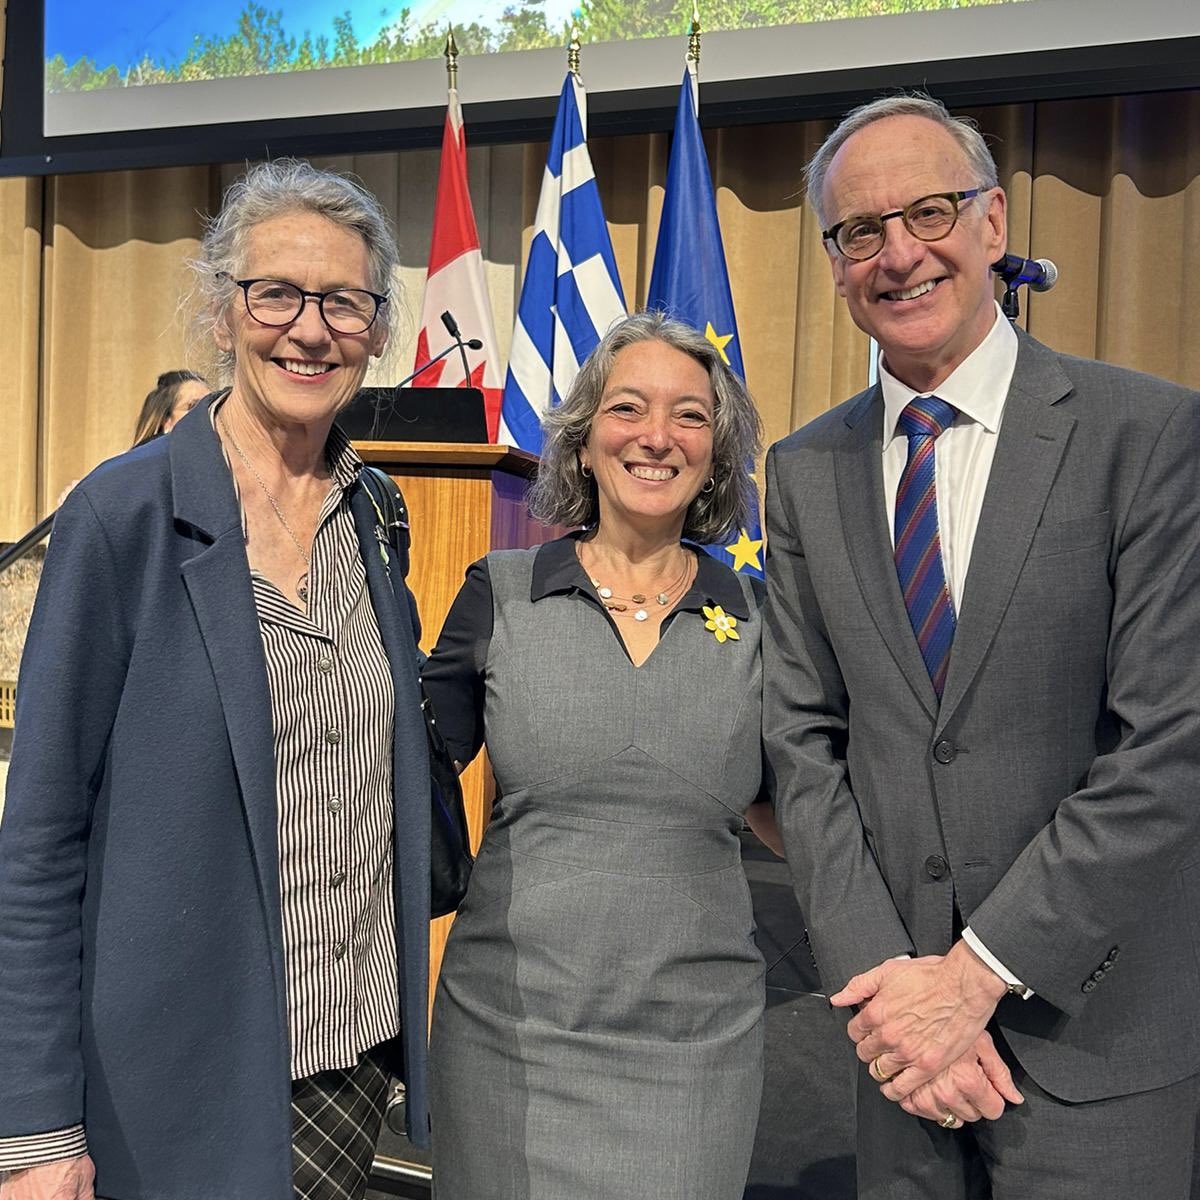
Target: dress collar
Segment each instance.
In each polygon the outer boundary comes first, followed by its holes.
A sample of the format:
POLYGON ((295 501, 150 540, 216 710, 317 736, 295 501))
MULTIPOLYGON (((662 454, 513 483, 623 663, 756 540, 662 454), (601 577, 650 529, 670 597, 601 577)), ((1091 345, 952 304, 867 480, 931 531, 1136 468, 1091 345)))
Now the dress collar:
MULTIPOLYGON (((586 594, 592 593, 590 581, 578 559, 575 547, 583 532, 575 532, 538 547, 532 572, 531 601, 535 603, 551 595, 576 591, 586 594)), ((705 606, 719 605, 725 612, 745 621, 751 615, 743 589, 732 571, 699 547, 686 542, 682 544, 697 552, 697 572, 690 588, 675 606, 676 610, 699 611, 705 606)))

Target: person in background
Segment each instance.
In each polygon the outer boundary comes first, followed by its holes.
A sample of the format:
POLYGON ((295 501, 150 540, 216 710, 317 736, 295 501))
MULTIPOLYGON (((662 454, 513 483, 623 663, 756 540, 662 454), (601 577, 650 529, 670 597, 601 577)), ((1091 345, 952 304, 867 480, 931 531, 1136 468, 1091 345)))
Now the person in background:
POLYGON ((1006 198, 984 138, 929 96, 886 97, 849 114, 818 151, 806 173, 836 285, 856 323, 881 346, 880 382, 774 446, 767 459, 768 589, 764 638, 764 729, 780 824, 817 964, 835 1007, 858 1007, 847 1025, 859 1057, 858 1190, 866 1200, 1187 1199, 1191 1182, 1200 1082, 1200 804, 1200 676, 1192 649, 1200 640, 1200 396, 1166 381, 1054 352, 1009 324, 996 303, 991 267, 1007 250, 1006 198))
POLYGON ((422 676, 454 757, 466 764, 486 740, 498 794, 463 906, 449 936, 435 1000, 431 1044, 431 1104, 435 1193, 446 1200, 602 1200, 645 1195, 660 1200, 740 1200, 748 1171, 762 1089, 764 975, 738 843, 744 811, 770 837, 770 807, 758 799, 761 773, 760 585, 698 549, 742 522, 755 498, 744 467, 756 450, 760 425, 752 400, 703 335, 658 313, 640 313, 614 326, 582 368, 564 402, 545 416, 546 441, 530 508, 547 523, 584 526, 582 531, 529 550, 494 552, 471 567, 422 676))
POLYGON ((201 374, 185 369, 177 369, 160 374, 153 389, 145 397, 137 422, 133 445, 137 446, 171 430, 177 422, 212 390, 201 374))
POLYGON ((363 1196, 392 1071, 405 1077, 412 1138, 424 1142, 429 890, 429 774, 417 668, 417 611, 403 579, 392 567, 359 459, 333 422, 388 341, 397 247, 379 202, 351 180, 290 159, 256 166, 229 189, 195 262, 203 319, 231 385, 186 415, 173 430, 101 466, 74 489, 57 520, 25 649, 0 846, 0 1154, 1 1200, 169 1197, 173 1200, 338 1200, 363 1196))

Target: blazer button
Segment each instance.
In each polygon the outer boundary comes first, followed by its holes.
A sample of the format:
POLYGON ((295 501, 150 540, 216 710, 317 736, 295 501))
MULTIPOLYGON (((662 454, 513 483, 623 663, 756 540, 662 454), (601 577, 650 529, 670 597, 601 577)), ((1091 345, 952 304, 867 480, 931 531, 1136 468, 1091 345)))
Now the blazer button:
POLYGON ((1096 987, 1096 983, 1090 978, 1084 982, 1081 989, 1085 993, 1091 993, 1096 987))
POLYGON ((1120 951, 1119 946, 1115 946, 1110 949, 1107 957, 1109 960, 1114 961, 1118 958, 1120 951))
POLYGON ((927 874, 935 880, 940 879, 947 873, 948 865, 946 861, 943 857, 936 855, 932 855, 926 858, 924 865, 927 874))
POLYGON ((954 761, 957 752, 955 746, 949 740, 943 739, 936 743, 934 750, 934 757, 937 762, 941 764, 948 764, 954 761))
POLYGON ((1102 981, 1105 973, 1103 969, 1098 969, 1093 972, 1091 977, 1093 981, 1098 982, 1102 981))

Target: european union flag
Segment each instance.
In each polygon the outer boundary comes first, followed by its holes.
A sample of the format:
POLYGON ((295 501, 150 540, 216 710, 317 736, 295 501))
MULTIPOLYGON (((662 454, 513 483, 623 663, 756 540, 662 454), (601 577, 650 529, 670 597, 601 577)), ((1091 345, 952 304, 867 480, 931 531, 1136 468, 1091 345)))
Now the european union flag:
MULTIPOLYGON (((646 307, 662 309, 704 333, 731 369, 744 379, 745 373, 709 167, 697 116, 697 92, 693 65, 689 62, 682 83, 669 162, 663 210, 646 307)), ((763 542, 758 512, 754 512, 750 524, 731 537, 728 545, 708 546, 709 552, 737 570, 763 578, 763 542)), ((747 472, 754 472, 754 463, 748 463, 747 472)))

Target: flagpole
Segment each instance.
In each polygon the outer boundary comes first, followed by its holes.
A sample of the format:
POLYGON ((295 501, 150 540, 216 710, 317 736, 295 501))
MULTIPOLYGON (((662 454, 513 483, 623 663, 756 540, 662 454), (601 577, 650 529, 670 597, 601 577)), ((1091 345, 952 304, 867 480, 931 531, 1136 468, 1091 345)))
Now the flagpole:
POLYGON ((578 27, 572 25, 571 36, 568 46, 568 71, 577 79, 581 79, 580 72, 581 44, 578 27))
POLYGON ((701 28, 697 2, 694 0, 692 18, 688 42, 687 61, 691 65, 693 76, 698 80, 700 61, 701 37, 701 28))
POLYGON ((457 60, 459 52, 454 38, 452 25, 449 25, 444 49, 444 55, 447 65, 448 89, 453 92, 457 90, 457 73, 458 69, 457 60))

